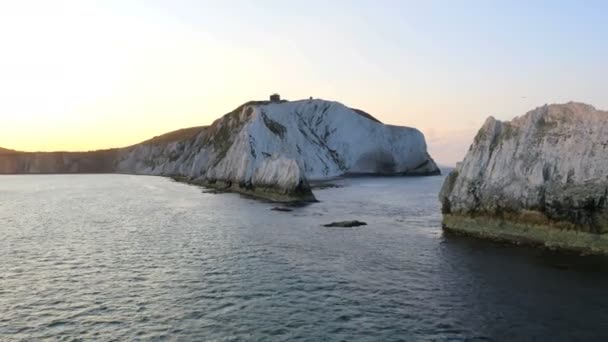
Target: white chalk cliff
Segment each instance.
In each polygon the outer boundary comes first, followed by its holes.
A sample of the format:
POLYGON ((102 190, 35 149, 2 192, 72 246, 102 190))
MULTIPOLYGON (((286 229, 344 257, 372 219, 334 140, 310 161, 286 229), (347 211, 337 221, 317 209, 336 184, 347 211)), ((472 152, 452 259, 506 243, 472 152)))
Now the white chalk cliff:
MULTIPOLYGON (((532 226, 596 234, 596 238, 608 231, 608 112, 600 111, 589 105, 573 102, 560 105, 545 105, 509 122, 501 122, 492 117, 488 118, 478 133, 465 158, 447 178, 440 193, 446 228, 473 232, 477 223, 489 222, 488 219, 517 224, 529 233, 532 226)), ((476 231, 477 235, 502 235, 507 239, 528 234, 523 231, 511 230, 497 224, 498 230, 476 231)), ((546 236, 540 233, 526 238, 543 240, 546 236)), ((567 245, 569 241, 553 242, 567 245)))
MULTIPOLYGON (((320 100, 303 100, 291 102, 249 102, 217 120, 211 126, 185 131, 185 135, 174 133, 123 149, 109 150, 113 155, 111 166, 113 172, 124 173, 174 176, 183 177, 193 182, 235 190, 280 200, 288 200, 292 198, 313 199, 307 181, 325 179, 350 174, 423 175, 439 173, 438 168, 427 152, 424 134, 413 128, 384 125, 366 113, 345 106, 339 103, 320 100)), ((26 164, 10 172, 6 158, 0 158, 0 173, 31 173, 27 166, 37 163, 26 159, 26 164)), ((38 167, 33 171, 46 172, 38 167)))
POLYGON ((280 189, 279 192, 287 194, 307 187, 307 180, 325 179, 351 173, 396 174, 433 174, 439 171, 427 152, 424 137, 417 129, 384 125, 363 112, 354 110, 339 103, 320 100, 305 100, 279 103, 255 102, 246 104, 217 120, 193 139, 159 146, 142 144, 121 155, 116 168, 120 172, 168 175, 180 175, 212 184, 216 182, 233 187, 237 186, 242 189, 280 189))

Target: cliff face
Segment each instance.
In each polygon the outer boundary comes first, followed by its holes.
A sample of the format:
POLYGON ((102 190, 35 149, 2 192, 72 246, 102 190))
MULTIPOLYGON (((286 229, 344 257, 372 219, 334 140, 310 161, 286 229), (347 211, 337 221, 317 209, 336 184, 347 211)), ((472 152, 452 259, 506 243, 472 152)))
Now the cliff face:
MULTIPOLYGON (((435 174, 440 171, 427 153, 424 137, 417 129, 385 125, 364 112, 349 108, 339 103, 320 100, 304 100, 292 102, 271 103, 265 102, 250 102, 225 115, 209 126, 175 132, 123 149, 86 153, 98 162, 100 169, 109 172, 174 176, 200 183, 280 200, 287 200, 292 197, 314 199, 307 182, 311 179, 322 179, 355 173, 413 175, 435 174), (104 152, 103 156, 92 154, 104 152)), ((84 166, 74 166, 73 159, 85 163, 83 155, 28 154, 0 157, 0 173, 32 173, 83 172, 84 166)))
MULTIPOLYGON (((505 239, 516 238, 521 232, 516 229, 532 226, 550 229, 549 234, 555 235, 557 231, 584 232, 594 234, 595 239, 604 239, 608 229, 608 112, 599 111, 591 106, 579 103, 543 106, 509 122, 500 122, 491 117, 484 123, 465 158, 447 178, 440 193, 444 222, 448 229, 475 230, 474 219, 482 223, 488 219, 511 223, 511 229, 505 228, 497 232, 484 231, 486 235, 502 235, 505 239), (468 223, 464 224, 459 218, 466 219, 468 223)), ((539 243, 545 243, 547 238, 540 235, 535 237, 522 235, 539 243)), ((566 239, 558 243, 566 245, 570 242, 566 239)))
POLYGON ((306 100, 293 102, 262 104, 246 104, 219 119, 192 140, 160 145, 140 145, 124 155, 118 164, 119 171, 156 174, 177 174, 193 177, 204 175, 210 179, 235 178, 249 178, 257 168, 270 158, 279 156, 296 161, 307 179, 321 179, 351 173, 400 174, 424 174, 438 172, 437 166, 427 154, 424 137, 417 129, 385 125, 370 119, 339 103, 319 100, 306 100))

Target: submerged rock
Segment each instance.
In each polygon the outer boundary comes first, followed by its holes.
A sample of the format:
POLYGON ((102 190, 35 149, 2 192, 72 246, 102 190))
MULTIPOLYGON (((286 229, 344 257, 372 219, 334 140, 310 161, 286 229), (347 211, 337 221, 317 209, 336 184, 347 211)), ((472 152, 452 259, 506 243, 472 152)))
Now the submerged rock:
POLYGON ((348 228, 353 227, 364 226, 368 224, 366 223, 361 221, 353 220, 351 221, 347 221, 333 222, 328 224, 322 225, 325 227, 335 227, 348 228))
POLYGON ((222 117, 207 127, 197 127, 173 132, 127 148, 83 153, 0 153, 0 173, 54 173, 109 172, 170 176, 176 176, 204 186, 239 192, 276 201, 315 201, 308 180, 328 179, 347 174, 426 175, 437 174, 439 170, 427 151, 423 134, 414 128, 385 125, 363 111, 351 109, 339 103, 321 100, 304 100, 291 102, 249 102, 222 117))
POLYGON ((506 241, 536 244, 558 249, 571 249, 587 253, 608 253, 608 112, 600 111, 589 105, 573 102, 561 105, 548 105, 538 108, 508 122, 502 122, 489 117, 479 131, 465 158, 445 180, 440 194, 445 230, 506 241))
POLYGON ((292 212, 293 210, 294 209, 283 207, 274 207, 270 209, 273 211, 288 212, 292 212))

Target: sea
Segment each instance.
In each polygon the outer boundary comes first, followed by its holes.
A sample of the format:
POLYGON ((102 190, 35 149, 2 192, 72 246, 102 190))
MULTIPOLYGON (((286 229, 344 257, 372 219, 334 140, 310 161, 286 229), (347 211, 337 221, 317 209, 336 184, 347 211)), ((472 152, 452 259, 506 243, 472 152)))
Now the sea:
POLYGON ((334 186, 315 190, 318 203, 287 207, 288 211, 271 210, 279 205, 232 194, 219 194, 161 177, 122 175, 0 175, 0 341, 608 341, 608 262, 607 258, 574 255, 449 235, 442 231, 438 193, 445 176, 441 176, 421 177, 363 177, 335 180, 334 186), (360 220, 365 226, 349 228, 323 227, 331 221, 360 220))

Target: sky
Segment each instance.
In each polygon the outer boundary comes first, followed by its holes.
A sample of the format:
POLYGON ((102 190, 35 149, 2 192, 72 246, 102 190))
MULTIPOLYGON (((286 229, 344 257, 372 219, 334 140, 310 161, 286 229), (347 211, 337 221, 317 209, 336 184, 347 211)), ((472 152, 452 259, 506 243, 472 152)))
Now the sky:
POLYGON ((286 99, 323 98, 365 110, 386 123, 416 127, 425 134, 431 155, 442 165, 452 165, 462 159, 478 129, 489 115, 507 120, 547 103, 584 102, 608 111, 608 1, 412 1, 368 0, 296 1, 246 0, 204 1, 154 0, 56 1, 0 0, 0 147, 29 151, 71 150, 76 151, 127 146, 175 129, 208 124, 248 100, 264 99, 276 91, 286 99))

